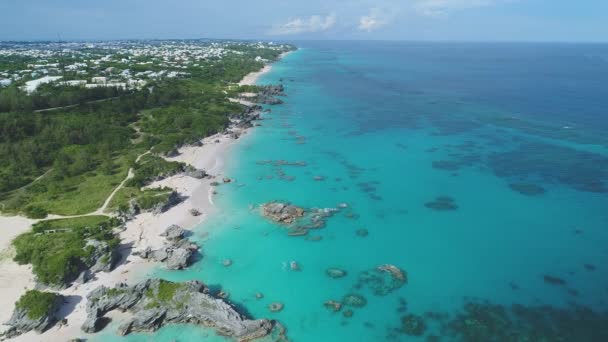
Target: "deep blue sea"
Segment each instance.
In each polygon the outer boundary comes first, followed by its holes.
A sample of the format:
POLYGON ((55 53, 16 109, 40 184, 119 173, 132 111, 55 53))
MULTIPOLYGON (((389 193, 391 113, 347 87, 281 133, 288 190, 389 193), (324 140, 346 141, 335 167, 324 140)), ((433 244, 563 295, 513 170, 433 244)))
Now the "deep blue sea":
MULTIPOLYGON (((555 341, 555 330, 567 341, 599 341, 608 324, 608 152, 608 45, 555 44, 356 42, 301 42, 300 49, 276 64, 258 83, 283 83, 287 94, 282 105, 271 106, 261 127, 256 128, 230 153, 226 174, 236 182, 219 186, 216 201, 222 212, 194 230, 195 239, 202 245, 202 259, 185 271, 158 271, 158 275, 173 280, 198 279, 230 294, 229 299, 253 317, 277 319, 286 327, 291 341, 501 341, 526 334, 528 341, 555 341), (290 229, 263 218, 257 206, 276 199, 307 208, 337 208, 340 202, 349 205, 336 212, 322 229, 310 229, 307 236, 289 236, 290 229), (365 297, 366 306, 345 306, 337 313, 323 306, 326 300, 342 301, 349 293, 365 297), (395 284, 375 268, 384 264, 393 264, 407 273, 407 284, 395 284), (326 276, 327 267, 345 269, 347 276, 337 279, 326 276), (285 304, 281 312, 271 313, 266 306, 273 301, 285 304), (296 261, 301 270, 291 271, 289 262, 296 261), (222 266, 224 258, 234 261, 231 267, 222 266), (265 298, 254 298, 259 291, 265 298)), ((225 341, 211 331, 192 326, 168 326, 153 334, 134 334, 126 340, 183 341, 225 341)))

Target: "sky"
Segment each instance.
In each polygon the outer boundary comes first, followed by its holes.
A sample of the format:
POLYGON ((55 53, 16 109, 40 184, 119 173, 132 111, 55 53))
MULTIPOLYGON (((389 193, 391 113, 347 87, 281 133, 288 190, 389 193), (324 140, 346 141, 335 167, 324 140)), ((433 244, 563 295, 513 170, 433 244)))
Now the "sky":
POLYGON ((283 41, 329 39, 456 41, 560 41, 571 42, 608 41, 608 0, 296 0, 39 0, 0 0, 0 40, 75 40, 205 38, 257 39, 283 41))

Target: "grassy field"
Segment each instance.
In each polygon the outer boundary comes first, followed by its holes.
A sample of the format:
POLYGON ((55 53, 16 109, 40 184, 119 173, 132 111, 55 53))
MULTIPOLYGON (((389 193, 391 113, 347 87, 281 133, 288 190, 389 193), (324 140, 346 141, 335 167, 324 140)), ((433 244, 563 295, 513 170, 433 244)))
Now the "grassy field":
POLYGON ((46 176, 30 186, 10 193, 0 200, 0 207, 4 208, 3 212, 18 214, 22 208, 27 206, 41 208, 50 213, 67 216, 87 214, 99 209, 110 194, 124 179, 137 156, 146 150, 142 147, 135 147, 127 153, 118 156, 113 159, 114 167, 111 173, 107 174, 100 171, 93 171, 60 180, 53 178, 52 171, 46 176))

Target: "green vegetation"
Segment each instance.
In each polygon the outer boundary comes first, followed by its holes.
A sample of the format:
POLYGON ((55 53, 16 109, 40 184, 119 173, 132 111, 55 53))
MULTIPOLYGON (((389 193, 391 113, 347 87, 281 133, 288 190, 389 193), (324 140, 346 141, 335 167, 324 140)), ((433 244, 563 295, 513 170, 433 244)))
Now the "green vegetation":
POLYGON ((57 219, 40 221, 32 226, 33 232, 40 233, 51 230, 82 229, 89 227, 97 227, 101 226, 116 227, 121 223, 117 218, 100 215, 95 215, 93 216, 86 216, 67 219, 57 219))
POLYGON ((25 310, 28 318, 35 320, 41 318, 46 315, 50 314, 50 310, 54 307, 54 304, 57 299, 58 295, 54 293, 38 291, 36 290, 29 290, 23 295, 22 295, 15 305, 17 309, 25 310))
POLYGON ((151 300, 146 306, 147 308, 158 307, 164 304, 172 303, 173 300, 177 291, 185 285, 180 283, 176 283, 160 279, 159 285, 157 289, 149 288, 146 292, 146 297, 151 300))
POLYGON ((13 242, 16 252, 14 259, 18 264, 32 264, 34 273, 40 282, 51 285, 64 285, 76 277, 84 267, 89 266, 92 249, 86 246, 88 240, 95 240, 106 242, 111 250, 119 245, 119 239, 112 231, 119 223, 118 219, 101 216, 90 216, 77 218, 43 221, 34 225, 32 232, 25 233, 17 237, 13 242))
POLYGON ((169 197, 173 191, 168 188, 157 188, 141 190, 140 188, 134 187, 124 187, 117 192, 108 207, 108 211, 119 212, 124 212, 128 209, 130 200, 134 200, 140 209, 145 210, 150 209, 161 203, 166 203, 169 197))
POLYGON ((158 177, 167 177, 182 172, 186 170, 186 164, 172 161, 168 161, 160 157, 148 154, 142 157, 134 167, 134 177, 128 180, 125 185, 135 187, 142 187, 147 185, 158 177))
MULTIPOLYGON (((173 193, 170 189, 141 189, 156 179, 184 171, 189 167, 185 164, 167 161, 160 157, 185 144, 189 144, 225 129, 231 116, 242 112, 243 106, 228 99, 240 91, 256 91, 257 87, 233 85, 247 74, 263 67, 261 59, 274 60, 289 47, 264 47, 259 44, 231 43, 222 47, 228 52, 219 57, 196 58, 180 65, 156 56, 129 55, 110 48, 84 48, 67 56, 53 55, 43 61, 21 56, 0 56, 0 72, 24 75, 8 87, 0 88, 0 209, 3 213, 24 214, 32 218, 43 218, 50 214, 81 215, 95 212, 127 176, 129 169, 133 168, 134 175, 113 197, 108 209, 114 211, 125 211, 133 199, 141 209, 149 209, 166 202, 173 193), (146 86, 127 90, 114 87, 87 88, 80 86, 68 86, 60 82, 42 85, 30 95, 21 89, 25 82, 41 75, 38 67, 29 64, 56 64, 48 69, 49 75, 61 75, 64 80, 89 80, 94 76, 114 77, 120 70, 143 74, 146 86), (89 62, 95 58, 96 64, 89 63, 79 72, 64 70, 67 64, 89 62), (151 76, 150 72, 178 72, 180 77, 151 76), (135 159, 147 151, 153 152, 144 156, 136 163, 135 159)), ((88 240, 102 241, 114 248, 120 243, 113 230, 120 222, 103 216, 87 216, 69 219, 40 221, 31 232, 22 234, 13 241, 16 252, 14 260, 21 264, 31 264, 39 282, 52 285, 65 285, 92 263, 93 247, 87 245, 88 240)), ((159 301, 176 291, 173 285, 161 284, 159 301)), ((107 256, 99 260, 110 262, 107 256)))

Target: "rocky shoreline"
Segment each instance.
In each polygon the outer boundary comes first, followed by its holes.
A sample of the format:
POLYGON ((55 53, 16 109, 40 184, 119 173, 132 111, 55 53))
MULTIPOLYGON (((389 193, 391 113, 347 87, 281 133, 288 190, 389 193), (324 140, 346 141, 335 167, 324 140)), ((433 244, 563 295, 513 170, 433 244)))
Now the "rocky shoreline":
MULTIPOLYGON (((86 319, 82 325, 82 332, 87 333, 97 332, 104 326, 105 314, 115 309, 132 313, 134 317, 120 327, 119 334, 126 334, 132 331, 154 331, 164 324, 175 323, 192 323, 216 328, 219 334, 234 338, 239 341, 247 341, 268 335, 275 325, 280 327, 279 335, 284 337, 284 328, 268 320, 248 320, 227 302, 220 298, 216 298, 209 294, 209 290, 204 284, 194 281, 177 284, 157 279, 149 279, 132 286, 122 283, 113 288, 103 285, 110 283, 106 281, 86 295, 86 319), (176 292, 171 298, 165 297, 167 286, 176 292), (157 295, 159 300, 152 302, 151 293, 157 295), (188 305, 182 305, 186 298, 188 305)), ((77 292, 78 286, 98 284, 96 274, 100 272, 116 274, 116 267, 122 265, 118 260, 118 251, 127 252, 126 256, 122 255, 122 262, 132 255, 148 260, 164 263, 167 269, 185 269, 200 247, 186 239, 187 232, 179 226, 172 224, 160 235, 165 237, 165 241, 161 247, 148 246, 138 251, 131 252, 132 248, 115 247, 111 252, 102 245, 93 245, 94 249, 101 251, 88 268, 81 272, 74 285, 66 287, 67 292, 77 292), (99 265, 99 260, 104 261, 104 265, 99 265)), ((16 308, 10 320, 4 324, 10 327, 0 339, 10 338, 23 334, 30 336, 23 340, 35 340, 39 338, 26 333, 32 331, 43 333, 52 329, 54 335, 58 326, 68 325, 67 314, 60 314, 69 298, 59 293, 53 293, 56 297, 56 304, 40 318, 33 319, 22 309, 16 308)), ((230 124, 223 133, 235 140, 246 130, 256 125, 255 121, 261 120, 262 107, 256 104, 247 105, 241 113, 230 116, 230 124)), ((178 205, 182 205, 185 199, 178 189, 173 189, 166 201, 150 209, 140 209, 137 203, 131 202, 128 210, 121 213, 120 218, 125 222, 133 221, 141 215, 159 215, 178 205)), ((255 99, 264 104, 278 104, 283 102, 274 96, 284 96, 283 86, 264 86, 255 99)), ((205 170, 193 167, 188 168, 180 174, 164 177, 155 182, 162 183, 178 177, 211 178, 205 170)), ((190 217, 197 217, 204 214, 196 208, 189 208, 190 217)), ((126 229, 122 225, 115 233, 119 234, 126 229)), ((76 333, 70 333, 68 337, 77 337, 76 333)), ((56 331, 59 336, 68 336, 56 331)))
POLYGON ((268 319, 248 320, 223 299, 212 296, 207 286, 198 281, 190 281, 182 283, 175 283, 159 279, 149 279, 133 286, 121 284, 113 288, 101 287, 88 294, 87 319, 81 328, 84 332, 91 333, 99 331, 103 325, 104 315, 113 310, 118 310, 129 313, 133 316, 118 328, 119 335, 126 335, 132 332, 152 332, 169 323, 191 323, 213 328, 220 334, 228 337, 232 337, 239 341, 248 341, 267 336, 275 325, 268 319))

